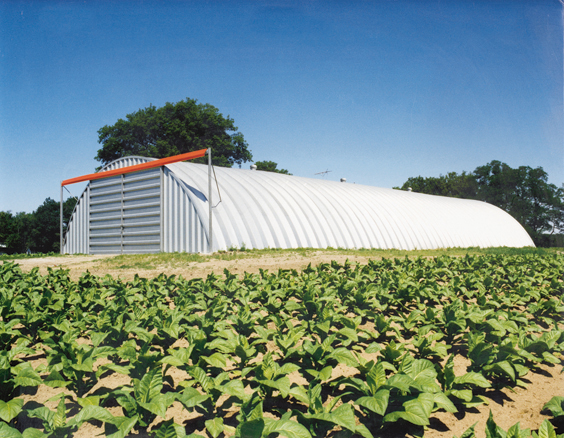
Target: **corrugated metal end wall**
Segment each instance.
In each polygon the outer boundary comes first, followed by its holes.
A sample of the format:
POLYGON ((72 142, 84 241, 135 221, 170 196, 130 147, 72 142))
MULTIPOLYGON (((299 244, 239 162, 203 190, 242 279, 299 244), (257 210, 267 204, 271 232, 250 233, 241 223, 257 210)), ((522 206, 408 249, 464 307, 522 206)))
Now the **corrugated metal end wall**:
POLYGON ((161 252, 161 169, 157 168, 144 171, 91 181, 90 186, 90 213, 89 217, 90 229, 90 254, 117 254, 161 252))
MULTIPOLYGON (((65 253, 106 254, 165 252, 186 252, 195 253, 208 251, 207 230, 203 225, 191 199, 195 191, 165 167, 144 171, 91 181, 81 196, 70 221, 63 248, 65 253)), ((117 169, 154 160, 141 157, 125 157, 107 165, 102 171, 117 169)), ((202 193, 195 195, 205 199, 202 193)))

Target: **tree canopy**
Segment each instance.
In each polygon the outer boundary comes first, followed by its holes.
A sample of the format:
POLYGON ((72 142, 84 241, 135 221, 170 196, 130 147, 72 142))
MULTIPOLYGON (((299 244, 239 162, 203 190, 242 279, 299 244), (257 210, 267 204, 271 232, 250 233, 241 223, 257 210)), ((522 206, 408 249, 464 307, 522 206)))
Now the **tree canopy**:
POLYGON ((228 167, 252 160, 252 155, 242 134, 234 124, 234 120, 221 114, 217 108, 209 104, 197 103, 197 100, 188 98, 176 103, 167 103, 162 107, 158 108, 152 105, 127 115, 125 120, 120 118, 113 126, 104 126, 98 131, 99 137, 98 142, 102 145, 95 158, 104 165, 121 157, 135 155, 157 158, 162 158, 206 148, 212 148, 212 161, 215 165, 228 167))
POLYGON ((270 161, 258 161, 254 163, 257 167, 257 170, 266 171, 284 174, 291 175, 288 170, 284 169, 279 169, 277 168, 278 164, 276 162, 270 161))
POLYGON ((550 243, 549 235, 564 232, 564 186, 560 188, 548 182, 548 175, 542 167, 532 168, 528 166, 521 166, 515 169, 504 163, 495 160, 483 166, 479 166, 471 173, 462 172, 460 175, 454 172, 436 177, 410 177, 400 189, 407 190, 410 186, 413 191, 422 193, 479 200, 487 202, 497 206, 510 214, 523 225, 537 245, 546 245, 550 243))
MULTIPOLYGON (((33 252, 39 252, 44 253, 60 251, 60 203, 48 197, 33 213, 20 212, 13 215, 10 211, 4 211, 0 212, 0 242, 5 246, 4 251, 9 254, 16 253, 24 253, 29 249, 33 252)), ((63 204, 63 229, 64 233, 69 220, 76 203, 76 198, 68 198, 63 204)))

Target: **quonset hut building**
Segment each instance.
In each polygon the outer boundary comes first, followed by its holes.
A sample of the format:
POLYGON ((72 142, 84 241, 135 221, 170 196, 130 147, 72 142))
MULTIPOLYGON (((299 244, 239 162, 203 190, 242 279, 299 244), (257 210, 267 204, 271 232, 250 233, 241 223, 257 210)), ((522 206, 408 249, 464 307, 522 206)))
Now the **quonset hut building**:
POLYGON ((216 167, 211 175, 209 166, 186 162, 176 162, 160 165, 163 160, 131 156, 108 163, 88 184, 73 211, 61 249, 63 253, 106 254, 169 252, 210 252, 244 247, 248 249, 308 247, 313 248, 339 248, 428 249, 455 247, 513 247, 534 246, 533 241, 521 225, 507 213, 492 205, 479 201, 442 197, 349 183, 320 180, 260 171, 216 167), (132 171, 142 165, 152 165, 153 160, 158 167, 132 171), (124 172, 114 176, 101 177, 109 171, 124 172))

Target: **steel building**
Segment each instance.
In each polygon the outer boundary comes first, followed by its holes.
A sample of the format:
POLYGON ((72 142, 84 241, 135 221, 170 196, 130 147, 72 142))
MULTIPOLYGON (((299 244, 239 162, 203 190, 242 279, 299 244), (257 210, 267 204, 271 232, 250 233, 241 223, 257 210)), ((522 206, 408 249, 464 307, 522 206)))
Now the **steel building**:
MULTIPOLYGON (((484 202, 428 195, 348 183, 306 178, 261 171, 215 167, 211 186, 208 166, 186 162, 177 162, 149 169, 89 181, 71 217, 62 248, 64 253, 105 254, 164 252, 205 252, 245 247, 249 249, 302 247, 427 249, 454 247, 512 247, 535 246, 522 226, 503 210, 484 202), (209 241, 210 225, 213 231, 211 245, 209 241), (208 202, 210 192, 212 203, 208 202)), ((139 157, 125 157, 104 166, 101 172, 147 163, 154 159, 139 157)))

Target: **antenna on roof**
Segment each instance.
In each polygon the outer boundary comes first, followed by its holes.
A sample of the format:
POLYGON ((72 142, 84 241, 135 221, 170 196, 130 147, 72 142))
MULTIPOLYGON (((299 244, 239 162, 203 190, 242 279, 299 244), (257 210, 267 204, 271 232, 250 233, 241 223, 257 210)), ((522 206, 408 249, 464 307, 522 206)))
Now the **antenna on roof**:
POLYGON ((329 170, 325 170, 327 171, 318 172, 320 173, 316 173, 313 175, 322 175, 323 179, 325 177, 327 173, 332 172, 329 170))

